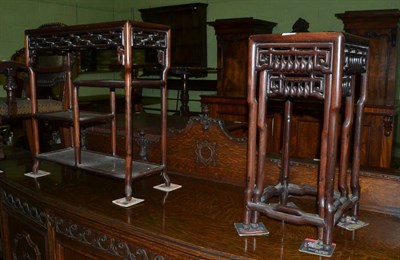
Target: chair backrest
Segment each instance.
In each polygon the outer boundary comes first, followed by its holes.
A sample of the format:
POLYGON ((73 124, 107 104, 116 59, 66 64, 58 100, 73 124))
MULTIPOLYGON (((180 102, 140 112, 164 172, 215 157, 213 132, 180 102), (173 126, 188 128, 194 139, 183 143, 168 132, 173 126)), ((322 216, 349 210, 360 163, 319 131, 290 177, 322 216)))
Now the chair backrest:
MULTIPOLYGON (((65 86, 67 74, 69 70, 69 67, 67 63, 67 57, 62 55, 38 55, 36 64, 34 68, 36 75, 36 84, 37 98, 42 99, 54 99, 62 101, 64 96, 65 86)), ((17 74, 17 85, 22 86, 17 94, 18 97, 26 97, 28 89, 29 78, 22 74, 17 74)), ((25 49, 19 49, 11 58, 11 60, 23 64, 25 63, 25 49)))
POLYGON ((7 93, 6 98, 7 96, 7 100, 13 100, 17 96, 16 92, 18 91, 18 86, 15 79, 17 72, 22 71, 27 71, 27 69, 25 65, 16 62, 10 61, 1 61, 0 64, 0 74, 3 74, 5 77, 4 87, 3 87, 6 91, 7 93))
POLYGON ((6 92, 6 97, 4 101, 5 106, 0 106, 0 115, 6 115, 15 114, 16 106, 16 100, 20 95, 21 89, 16 80, 18 74, 28 75, 29 69, 23 64, 13 61, 0 61, 0 74, 5 75, 5 80, 3 88, 6 92))
MULTIPOLYGON (((67 90, 66 82, 68 74, 71 70, 67 55, 63 55, 61 54, 57 55, 51 54, 41 53, 35 57, 35 63, 33 68, 36 75, 36 94, 38 99, 53 99, 63 101, 67 90)), ((17 84, 22 86, 22 92, 18 94, 22 97, 26 97, 27 95, 29 80, 26 76, 18 75, 17 78, 17 84)), ((15 54, 11 57, 11 60, 25 64, 25 49, 23 48, 15 52, 15 54)), ((62 27, 66 24, 56 22, 54 23, 48 23, 40 26, 37 28, 47 28, 62 27)))

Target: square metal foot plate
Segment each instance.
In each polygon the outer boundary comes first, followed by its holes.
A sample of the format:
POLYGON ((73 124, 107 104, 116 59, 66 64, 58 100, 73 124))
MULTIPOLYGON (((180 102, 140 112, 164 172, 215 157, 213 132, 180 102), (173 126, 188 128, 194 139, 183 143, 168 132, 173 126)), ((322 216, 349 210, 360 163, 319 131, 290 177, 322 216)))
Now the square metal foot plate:
POLYGON ((255 236, 268 235, 269 233, 269 232, 266 228, 263 223, 260 222, 256 224, 258 225, 249 225, 249 228, 245 228, 243 224, 244 223, 234 223, 235 228, 239 236, 255 236))
POLYGON ((303 242, 299 249, 300 253, 301 252, 322 256, 329 257, 331 257, 336 247, 336 243, 332 243, 332 245, 323 245, 322 241, 306 238, 303 242))
POLYGON ((351 216, 347 216, 344 220, 342 220, 337 224, 338 226, 350 231, 354 231, 355 230, 363 227, 368 225, 368 223, 357 219, 358 220, 354 220, 351 216))
POLYGON ((51 173, 46 171, 40 170, 38 170, 38 172, 36 174, 32 172, 26 173, 23 175, 33 178, 37 178, 49 175, 51 173))
POLYGON ((119 206, 127 208, 128 207, 130 207, 140 203, 144 201, 144 199, 136 198, 132 197, 130 201, 128 202, 125 197, 118 199, 112 201, 112 203, 113 203, 119 206))
POLYGON ((167 192, 173 191, 182 187, 182 186, 175 184, 172 183, 168 186, 165 185, 165 183, 161 184, 160 184, 152 187, 155 189, 156 189, 167 192))

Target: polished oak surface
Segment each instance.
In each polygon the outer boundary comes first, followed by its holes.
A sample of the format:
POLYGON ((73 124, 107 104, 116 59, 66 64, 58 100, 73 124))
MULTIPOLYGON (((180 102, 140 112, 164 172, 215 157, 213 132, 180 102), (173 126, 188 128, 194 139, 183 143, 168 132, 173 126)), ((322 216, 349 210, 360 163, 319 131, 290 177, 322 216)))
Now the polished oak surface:
MULTIPOLYGON (((182 259, 182 252, 188 253, 186 258, 217 259, 227 258, 232 259, 250 258, 259 259, 319 259, 319 257, 299 252, 298 249, 304 238, 315 238, 315 228, 307 226, 298 226, 260 217, 270 232, 270 236, 250 237, 238 237, 233 224, 241 221, 242 215, 243 188, 235 186, 171 174, 172 181, 183 186, 181 189, 168 193, 153 189, 152 186, 162 183, 160 175, 136 181, 133 186, 134 196, 145 199, 144 203, 127 209, 116 206, 110 201, 123 196, 123 182, 47 162, 41 163, 41 169, 52 171, 51 175, 34 180, 22 174, 31 170, 31 162, 13 161, 8 160, 0 162, 0 167, 5 173, 0 176, 0 187, 19 197, 52 210, 57 215, 78 221, 103 232, 114 234, 119 240, 138 241, 147 240, 157 245, 153 251, 159 250, 169 258, 182 259), (133 240, 138 236, 143 240, 133 240), (166 246, 169 250, 163 251, 166 246)), ((360 210, 360 218, 371 224, 353 233, 335 226, 333 240, 337 247, 331 259, 398 259, 400 250, 400 220, 394 217, 360 210)), ((304 199, 295 202, 312 209, 315 205, 313 199, 304 199)), ((70 240, 57 233, 56 238, 65 240, 64 245, 70 240)), ((68 255, 64 253, 64 259, 68 259, 68 255)))

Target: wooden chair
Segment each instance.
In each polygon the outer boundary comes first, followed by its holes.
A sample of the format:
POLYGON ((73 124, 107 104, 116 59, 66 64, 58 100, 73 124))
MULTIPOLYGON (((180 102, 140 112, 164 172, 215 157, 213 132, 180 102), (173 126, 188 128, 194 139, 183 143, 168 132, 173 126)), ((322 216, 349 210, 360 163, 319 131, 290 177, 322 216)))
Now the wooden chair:
MULTIPOLYGON (((11 61, 0 61, 0 73, 5 76, 4 90, 7 92, 6 97, 0 99, 0 125, 7 123, 23 120, 23 124, 26 129, 26 134, 30 148, 33 144, 31 126, 31 105, 30 94, 27 87, 29 80, 33 80, 33 73, 23 63, 13 60, 11 61)), ((37 76, 36 80, 39 91, 37 105, 39 112, 52 112, 62 110, 63 106, 68 104, 64 101, 65 94, 64 85, 67 71, 67 67, 63 66, 63 62, 57 66, 50 65, 46 66, 37 66, 37 76)), ((0 148, 0 159, 5 159, 4 151, 0 148)), ((17 60, 22 50, 12 57, 17 60)), ((43 64, 50 61, 42 62, 40 63, 43 64)), ((43 60, 49 59, 46 56, 43 60)))

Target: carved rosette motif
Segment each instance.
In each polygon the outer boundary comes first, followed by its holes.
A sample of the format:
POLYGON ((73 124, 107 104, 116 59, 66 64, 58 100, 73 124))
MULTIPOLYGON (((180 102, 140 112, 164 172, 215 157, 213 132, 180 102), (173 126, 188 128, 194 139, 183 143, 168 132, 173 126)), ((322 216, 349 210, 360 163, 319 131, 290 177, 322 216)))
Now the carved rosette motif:
POLYGON ((162 260, 166 258, 142 248, 127 243, 127 242, 116 239, 100 232, 78 224, 72 222, 72 221, 60 218, 56 218, 55 223, 56 232, 65 236, 80 243, 90 246, 96 249, 100 249, 113 255, 122 257, 125 259, 153 259, 162 260))
POLYGON ((212 143, 206 140, 198 140, 196 144, 196 150, 195 148, 196 158, 196 163, 202 164, 206 167, 209 165, 216 166, 216 158, 217 154, 216 149, 216 143, 214 142, 212 143))

